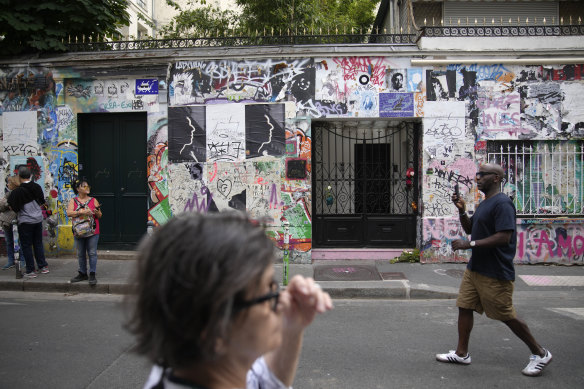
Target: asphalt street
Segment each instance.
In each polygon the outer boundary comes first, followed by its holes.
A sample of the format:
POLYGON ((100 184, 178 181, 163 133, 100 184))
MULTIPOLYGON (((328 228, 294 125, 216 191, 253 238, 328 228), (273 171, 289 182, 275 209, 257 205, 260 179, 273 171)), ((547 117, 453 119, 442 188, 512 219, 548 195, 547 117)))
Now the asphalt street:
MULTIPOLYGON (((457 311, 453 300, 335 299, 335 309, 317 319, 307 331, 301 360, 294 388, 352 389, 357 388, 446 388, 461 387, 484 388, 584 388, 584 371, 581 367, 582 335, 584 328, 584 292, 580 290, 554 290, 534 291, 516 296, 516 309, 529 325, 537 339, 554 354, 554 360, 541 377, 524 377, 520 371, 528 362, 529 350, 502 324, 477 315, 471 341, 471 354, 474 362, 469 366, 450 365, 435 362, 434 355, 455 347, 457 311)), ((149 363, 131 352, 133 338, 123 329, 124 309, 119 295, 18 292, 2 291, 0 295, 0 388, 141 388, 149 370, 149 363)))

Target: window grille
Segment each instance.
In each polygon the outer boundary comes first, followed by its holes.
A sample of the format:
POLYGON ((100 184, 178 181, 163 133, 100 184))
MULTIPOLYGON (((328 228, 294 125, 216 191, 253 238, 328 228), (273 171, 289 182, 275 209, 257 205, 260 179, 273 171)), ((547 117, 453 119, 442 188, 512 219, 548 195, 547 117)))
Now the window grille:
POLYGON ((509 142, 489 141, 487 145, 488 157, 489 162, 499 164, 505 169, 506 175, 503 185, 503 192, 509 195, 514 201, 518 216, 527 217, 571 217, 584 215, 584 141, 539 141, 525 142, 519 141, 509 142))

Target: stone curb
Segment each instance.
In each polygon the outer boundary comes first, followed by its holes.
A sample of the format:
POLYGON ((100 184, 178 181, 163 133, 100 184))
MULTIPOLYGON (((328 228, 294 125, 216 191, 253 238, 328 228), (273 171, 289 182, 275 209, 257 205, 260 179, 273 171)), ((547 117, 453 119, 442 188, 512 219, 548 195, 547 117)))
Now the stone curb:
MULTIPOLYGON (((410 288, 405 281, 374 281, 354 282, 332 281, 324 281, 319 283, 324 291, 328 292, 333 299, 449 299, 456 298, 457 291, 440 290, 440 287, 435 290, 424 288, 410 288)), ((90 286, 87 282, 73 283, 66 281, 46 281, 38 279, 28 280, 21 279, 7 280, 0 280, 0 290, 7 291, 42 292, 50 293, 79 294, 83 293, 94 294, 111 294, 120 295, 127 294, 131 289, 131 285, 124 282, 99 282, 94 286, 90 286)))
MULTIPOLYGON (((102 251, 98 250, 98 256, 99 260, 118 260, 122 261, 127 260, 132 260, 136 259, 136 252, 132 251, 125 252, 115 251, 110 252, 106 251, 102 251)), ((61 259, 76 260, 77 258, 76 254, 70 253, 72 254, 62 254, 58 256, 46 256, 47 260, 56 259, 61 259)))
POLYGON ((36 292, 74 294, 82 293, 93 294, 124 294, 128 293, 130 289, 130 285, 123 283, 99 283, 93 286, 89 285, 87 282, 81 283, 58 282, 52 281, 43 281, 36 279, 30 280, 16 279, 14 280, 0 280, 0 291, 13 291, 36 292))

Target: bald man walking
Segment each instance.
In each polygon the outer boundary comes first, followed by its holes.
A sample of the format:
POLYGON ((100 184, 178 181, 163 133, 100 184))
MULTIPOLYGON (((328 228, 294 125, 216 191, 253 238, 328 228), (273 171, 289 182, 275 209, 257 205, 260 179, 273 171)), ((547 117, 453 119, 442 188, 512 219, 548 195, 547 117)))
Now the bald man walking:
POLYGON ((485 194, 485 199, 480 203, 472 217, 467 216, 465 202, 456 193, 451 198, 458 210, 461 224, 465 232, 472 235, 470 241, 460 239, 452 242, 453 250, 472 250, 471 257, 464 274, 456 304, 459 309, 458 324, 458 344, 456 349, 444 354, 437 354, 436 359, 441 362, 469 365, 472 361, 468 349, 470 336, 473 326, 474 310, 480 314, 485 313, 489 318, 501 321, 510 328, 512 332, 528 346, 532 354, 529 363, 521 372, 528 376, 538 376, 552 359, 552 354, 537 343, 525 322, 518 318, 513 305, 512 296, 514 287, 515 273, 513 261, 516 251, 516 214, 514 205, 510 198, 501 192, 501 183, 504 177, 504 170, 500 165, 486 164, 481 166, 476 176, 477 188, 485 194))

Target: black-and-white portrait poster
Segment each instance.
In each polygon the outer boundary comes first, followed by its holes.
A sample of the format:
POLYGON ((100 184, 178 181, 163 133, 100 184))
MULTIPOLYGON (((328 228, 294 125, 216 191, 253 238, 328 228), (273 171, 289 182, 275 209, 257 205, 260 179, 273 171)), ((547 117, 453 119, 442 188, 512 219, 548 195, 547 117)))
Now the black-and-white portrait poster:
POLYGON ((206 106, 185 106, 181 107, 168 107, 168 157, 170 162, 206 162, 206 130, 205 126, 206 120, 206 106))
POLYGON ((285 110, 285 104, 253 104, 251 105, 246 105, 245 112, 246 148, 246 158, 252 158, 262 156, 281 156, 285 154, 285 126, 284 122, 285 110))

